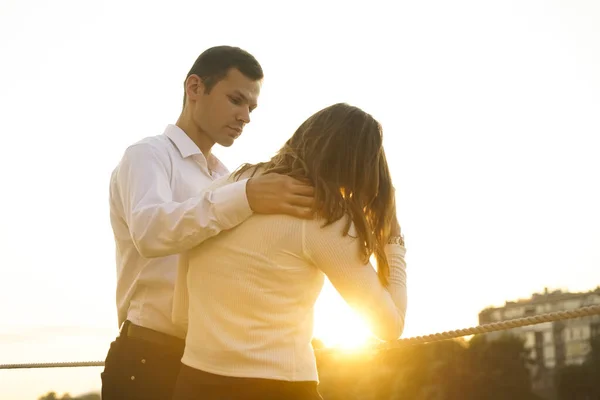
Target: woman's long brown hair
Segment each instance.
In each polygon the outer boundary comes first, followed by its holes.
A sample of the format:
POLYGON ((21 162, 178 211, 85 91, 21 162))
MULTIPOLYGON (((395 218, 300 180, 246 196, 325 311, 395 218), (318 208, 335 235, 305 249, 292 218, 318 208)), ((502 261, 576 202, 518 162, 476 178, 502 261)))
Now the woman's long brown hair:
POLYGON ((236 171, 234 177, 239 178, 244 172, 253 169, 252 176, 259 170, 263 173, 279 173, 310 180, 314 186, 316 203, 315 212, 326 220, 326 226, 348 215, 343 235, 347 235, 353 221, 355 226, 361 246, 361 250, 365 264, 371 255, 375 255, 378 273, 381 283, 388 284, 389 266, 384 249, 389 238, 391 222, 395 215, 394 191, 382 143, 382 127, 372 116, 360 109, 344 103, 340 103, 325 108, 308 118, 270 161, 256 164, 245 164, 236 171))

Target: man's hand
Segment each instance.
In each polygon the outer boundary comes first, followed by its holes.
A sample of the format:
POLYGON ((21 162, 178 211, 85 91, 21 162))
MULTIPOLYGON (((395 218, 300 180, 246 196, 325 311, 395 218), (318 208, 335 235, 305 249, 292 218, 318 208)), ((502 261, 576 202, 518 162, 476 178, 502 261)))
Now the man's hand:
POLYGON ((255 213, 266 214, 285 214, 302 218, 310 218, 313 216, 314 196, 314 189, 312 185, 288 176, 274 173, 271 173, 250 178, 246 186, 246 193, 250 207, 255 213))

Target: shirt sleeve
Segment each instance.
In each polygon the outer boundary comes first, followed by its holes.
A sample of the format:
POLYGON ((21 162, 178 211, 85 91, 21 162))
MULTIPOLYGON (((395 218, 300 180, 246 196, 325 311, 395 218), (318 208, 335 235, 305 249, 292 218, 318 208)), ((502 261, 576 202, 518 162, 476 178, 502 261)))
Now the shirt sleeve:
POLYGON ((374 268, 370 262, 364 263, 360 249, 360 243, 351 229, 349 236, 343 236, 343 230, 345 223, 345 218, 323 228, 324 220, 304 221, 303 230, 303 242, 304 256, 308 259, 328 277, 332 284, 348 304, 366 319, 372 334, 383 340, 395 340, 399 338, 404 329, 407 299, 405 247, 401 245, 387 245, 385 250, 387 255, 390 270, 389 283, 384 286, 380 281, 374 268))
POLYGON ((140 143, 128 148, 123 157, 115 178, 123 208, 124 217, 128 226, 134 244, 141 255, 146 258, 159 257, 176 254, 194 247, 224 230, 230 229, 247 219, 252 213, 246 195, 246 180, 242 180, 225 185, 213 185, 194 197, 182 202, 174 201, 170 184, 170 158, 148 143, 140 143))

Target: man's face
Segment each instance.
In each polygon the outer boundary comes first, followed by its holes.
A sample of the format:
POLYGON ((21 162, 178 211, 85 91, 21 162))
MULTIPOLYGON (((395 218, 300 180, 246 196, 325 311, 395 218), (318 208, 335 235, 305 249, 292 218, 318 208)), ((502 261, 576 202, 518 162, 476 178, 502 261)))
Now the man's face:
POLYGON ((250 122, 250 113, 256 108, 261 86, 261 81, 254 81, 242 74, 239 70, 232 68, 225 77, 216 84, 207 95, 203 89, 194 108, 193 118, 198 127, 215 143, 228 147, 240 136, 245 125, 250 122))

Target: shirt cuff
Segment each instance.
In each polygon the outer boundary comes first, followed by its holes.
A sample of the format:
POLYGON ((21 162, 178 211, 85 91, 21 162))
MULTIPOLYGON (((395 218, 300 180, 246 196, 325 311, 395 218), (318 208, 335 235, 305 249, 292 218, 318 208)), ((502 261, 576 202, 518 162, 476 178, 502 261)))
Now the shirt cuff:
POLYGON ((212 202, 214 206, 214 213, 217 221, 221 222, 223 229, 230 229, 238 225, 251 216, 253 212, 250 207, 246 193, 246 186, 248 179, 244 179, 224 186, 217 189, 212 193, 212 202))

